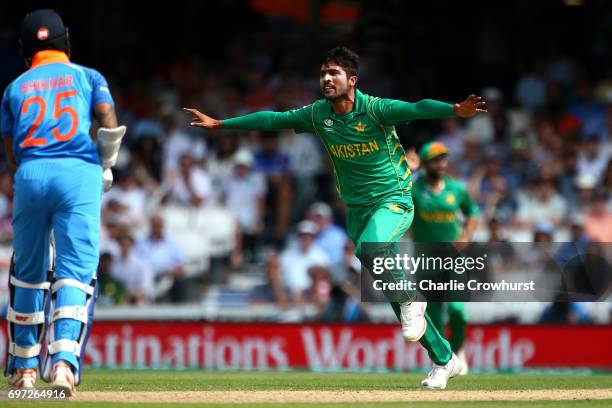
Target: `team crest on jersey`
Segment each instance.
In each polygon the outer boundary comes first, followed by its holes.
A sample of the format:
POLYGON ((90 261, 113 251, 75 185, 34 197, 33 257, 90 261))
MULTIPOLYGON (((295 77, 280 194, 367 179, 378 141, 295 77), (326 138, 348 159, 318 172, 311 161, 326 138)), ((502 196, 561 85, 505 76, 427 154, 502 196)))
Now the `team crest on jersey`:
POLYGON ((46 27, 42 27, 38 29, 37 34, 37 38, 42 41, 44 41, 48 39, 49 33, 48 29, 46 27))
POLYGON ((328 118, 324 120, 324 124, 329 127, 333 126, 333 120, 328 118))
POLYGON ((454 194, 451 193, 447 194, 447 195, 445 199, 447 204, 451 205, 455 203, 456 200, 454 194))

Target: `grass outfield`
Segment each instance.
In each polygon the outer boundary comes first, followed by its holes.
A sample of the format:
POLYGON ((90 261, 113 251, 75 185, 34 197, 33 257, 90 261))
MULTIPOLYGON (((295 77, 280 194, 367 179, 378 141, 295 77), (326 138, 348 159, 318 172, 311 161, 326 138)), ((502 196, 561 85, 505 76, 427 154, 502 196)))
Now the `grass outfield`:
MULTIPOLYGON (((447 391, 426 391, 419 388, 423 374, 378 373, 358 374, 336 374, 301 372, 239 372, 86 370, 76 401, 43 402, 45 406, 95 407, 168 407, 180 402, 180 407, 256 407, 297 408, 314 406, 318 408, 355 406, 360 408, 413 406, 418 407, 471 408, 528 406, 533 407, 612 407, 612 374, 580 375, 554 374, 475 374, 451 380, 447 391), (336 395, 340 402, 334 403, 336 395)), ((0 398, 1 406, 41 406, 39 402, 9 401, 0 398)), ((2 386, 4 397, 7 387, 2 386)))
MULTIPOLYGON (((176 391, 191 390, 195 391, 216 390, 393 390, 420 389, 420 382, 426 374, 381 373, 351 374, 296 372, 208 372, 186 371, 95 371, 87 370, 78 390, 85 391, 176 391)), ((570 375, 510 374, 475 374, 455 378, 449 381, 449 389, 458 390, 514 390, 537 389, 585 389, 612 388, 612 375, 570 375)))

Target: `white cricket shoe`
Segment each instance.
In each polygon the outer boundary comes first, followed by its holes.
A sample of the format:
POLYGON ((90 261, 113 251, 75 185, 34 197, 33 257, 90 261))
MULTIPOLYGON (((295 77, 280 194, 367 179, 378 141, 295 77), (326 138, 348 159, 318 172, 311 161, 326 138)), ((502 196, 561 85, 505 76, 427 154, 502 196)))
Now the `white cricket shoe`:
POLYGON ((460 376, 467 375, 469 372, 469 366, 467 362, 466 353, 465 355, 465 351, 463 348, 458 351, 457 356, 461 363, 461 370, 459 373, 460 376))
POLYGON ((402 331, 403 336, 407 342, 418 342, 425 332, 427 327, 427 323, 425 317, 425 311, 427 306, 427 302, 405 302, 400 304, 402 331))
POLYGON ((9 388, 20 389, 34 389, 36 386, 36 381, 37 373, 36 369, 16 369, 12 374, 7 377, 9 388))
POLYGON ((426 379, 421 382, 422 387, 426 389, 441 390, 446 388, 448 380, 456 376, 460 373, 462 367, 461 362, 457 356, 453 353, 450 361, 446 365, 442 366, 434 364, 426 379))
POLYGON ((70 366, 70 365, 62 361, 58 361, 53 367, 51 374, 51 384, 53 389, 57 391, 63 391, 66 398, 67 397, 74 396, 76 393, 74 375, 70 366))

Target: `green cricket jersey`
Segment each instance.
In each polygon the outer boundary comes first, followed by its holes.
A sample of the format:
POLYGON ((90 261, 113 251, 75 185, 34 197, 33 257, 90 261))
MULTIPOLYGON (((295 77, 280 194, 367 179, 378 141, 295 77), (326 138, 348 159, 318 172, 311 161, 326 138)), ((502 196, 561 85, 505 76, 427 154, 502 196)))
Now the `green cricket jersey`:
POLYGON ((412 193, 415 209, 415 214, 412 226, 412 236, 416 242, 453 242, 461 236, 463 226, 457 217, 460 210, 466 217, 479 217, 479 207, 471 197, 463 184, 453 178, 445 177, 443 190, 435 194, 422 176, 418 178, 414 184, 412 193))
POLYGON ((371 205, 387 197, 395 195, 410 198, 410 191, 412 187, 411 173, 394 126, 416 119, 439 119, 454 116, 453 105, 428 99, 413 103, 370 96, 356 90, 355 104, 352 111, 343 115, 335 114, 329 101, 321 99, 300 109, 283 112, 258 112, 235 118, 223 120, 222 128, 250 130, 273 130, 291 128, 298 133, 309 132, 317 134, 322 141, 332 161, 336 178, 336 186, 342 200, 349 205, 371 205))

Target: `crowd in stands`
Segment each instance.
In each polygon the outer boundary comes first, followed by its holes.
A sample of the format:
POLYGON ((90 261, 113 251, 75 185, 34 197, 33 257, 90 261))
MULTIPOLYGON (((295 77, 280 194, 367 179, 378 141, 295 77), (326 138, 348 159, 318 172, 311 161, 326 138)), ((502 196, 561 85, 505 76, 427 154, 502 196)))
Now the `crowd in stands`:
MULTIPOLYGON (((258 110, 285 110, 306 105, 319 98, 317 71, 302 69, 310 61, 297 61, 299 52, 276 61, 262 48, 245 49, 238 43, 228 45, 227 60, 208 64, 200 54, 183 60, 163 61, 146 77, 116 86, 109 75, 120 121, 129 127, 116 168, 114 188, 103 199, 100 275, 102 305, 132 304, 146 305, 158 302, 182 302, 211 296, 210 288, 225 287, 230 275, 243 275, 254 283, 247 289, 249 304, 274 303, 282 310, 293 310, 307 304, 316 305, 318 319, 326 321, 367 321, 366 306, 359 304, 359 262, 344 227, 344 208, 336 196, 330 161, 315 134, 296 134, 291 130, 268 132, 207 131, 189 128, 189 119, 180 109, 185 105, 194 106, 214 117, 226 118, 258 110)), ((532 66, 515 76, 513 88, 490 86, 473 91, 485 97, 489 112, 468 120, 448 119, 434 123, 424 138, 408 138, 410 125, 398 129, 406 150, 419 147, 422 139, 436 139, 449 146, 450 174, 464 182, 480 206, 481 216, 474 240, 482 242, 532 242, 537 240, 612 242, 612 71, 596 77, 570 56, 557 55, 535 61, 532 66)), ((401 79, 388 74, 365 55, 359 87, 368 94, 405 99, 393 91, 401 79)), ((10 249, 11 239, 12 174, 5 168, 0 174, 0 243, 10 249)), ((2 252, 1 269, 7 269, 10 250, 2 252)), ((550 321, 558 307, 542 316, 550 321)))

